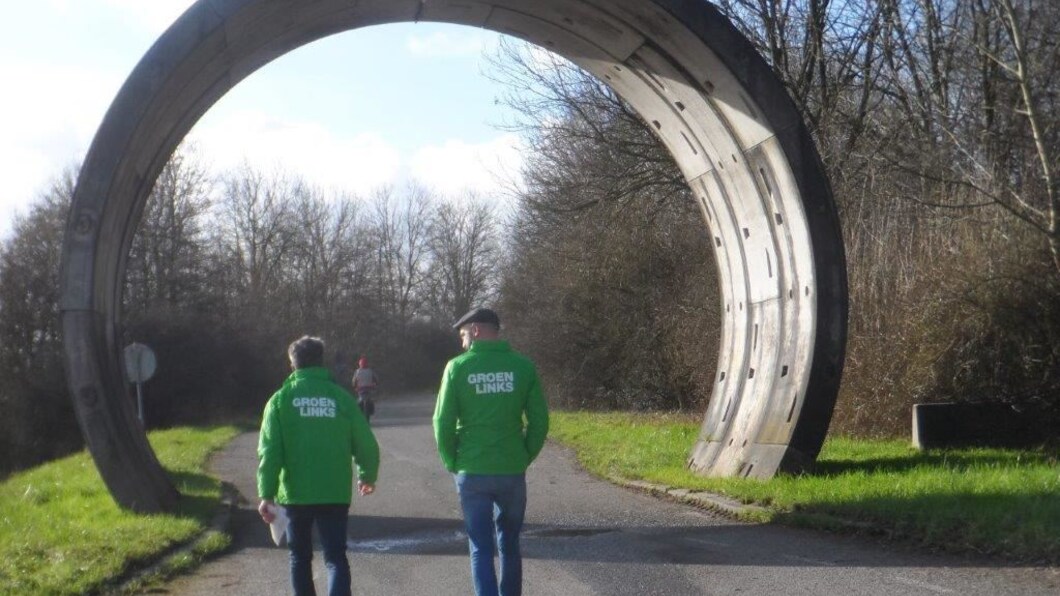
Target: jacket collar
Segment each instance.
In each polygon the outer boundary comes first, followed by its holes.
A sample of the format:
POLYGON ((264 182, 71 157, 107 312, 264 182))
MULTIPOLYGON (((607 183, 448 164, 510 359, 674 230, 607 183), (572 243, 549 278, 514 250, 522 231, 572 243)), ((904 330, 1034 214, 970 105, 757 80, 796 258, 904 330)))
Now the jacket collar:
POLYGON ((325 367, 308 367, 294 370, 287 379, 287 382, 292 382, 298 380, 308 379, 331 380, 331 375, 329 369, 325 367))
POLYGON ((472 343, 469 351, 477 353, 484 352, 497 352, 510 351, 510 344, 505 340, 477 340, 472 343))

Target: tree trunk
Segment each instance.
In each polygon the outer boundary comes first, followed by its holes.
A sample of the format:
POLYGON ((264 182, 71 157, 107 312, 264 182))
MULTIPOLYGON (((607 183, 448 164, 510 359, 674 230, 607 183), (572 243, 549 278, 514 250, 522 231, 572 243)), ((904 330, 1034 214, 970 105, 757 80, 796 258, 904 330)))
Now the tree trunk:
POLYGON ((1050 247, 1053 259, 1054 266, 1058 275, 1060 275, 1060 233, 1054 230, 1054 231, 1050 236, 1050 247))

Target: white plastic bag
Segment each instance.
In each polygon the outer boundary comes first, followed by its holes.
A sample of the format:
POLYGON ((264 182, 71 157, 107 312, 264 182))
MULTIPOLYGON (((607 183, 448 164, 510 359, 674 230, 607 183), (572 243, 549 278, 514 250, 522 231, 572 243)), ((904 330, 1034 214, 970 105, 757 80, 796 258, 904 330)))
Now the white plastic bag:
POLYGON ((276 545, 280 546, 285 536, 288 525, 288 518, 284 507, 276 505, 268 506, 268 508, 274 517, 270 525, 271 537, 276 545))

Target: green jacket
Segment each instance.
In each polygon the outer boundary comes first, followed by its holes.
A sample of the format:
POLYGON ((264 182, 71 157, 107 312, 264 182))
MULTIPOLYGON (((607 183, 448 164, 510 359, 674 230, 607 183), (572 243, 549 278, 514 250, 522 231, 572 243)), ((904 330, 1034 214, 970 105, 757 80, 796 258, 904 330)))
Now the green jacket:
POLYGON ((365 418, 350 395, 333 381, 328 370, 322 366, 295 370, 268 402, 264 411, 258 447, 259 464, 257 475, 258 492, 261 499, 274 500, 281 504, 349 504, 352 496, 352 455, 359 469, 359 480, 369 483, 376 482, 379 465, 379 451, 377 442, 365 418))
POLYGON ((441 459, 447 471, 477 474, 522 474, 542 449, 548 430, 549 419, 547 407, 533 362, 512 350, 506 341, 474 341, 468 351, 450 361, 444 372, 434 414, 434 431, 441 459))

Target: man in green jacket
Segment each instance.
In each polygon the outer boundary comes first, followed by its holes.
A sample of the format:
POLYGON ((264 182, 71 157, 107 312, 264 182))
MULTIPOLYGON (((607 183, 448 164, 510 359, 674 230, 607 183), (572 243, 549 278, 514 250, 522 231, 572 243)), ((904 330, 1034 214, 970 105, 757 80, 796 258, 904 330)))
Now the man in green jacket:
POLYGON ((454 474, 469 540, 472 576, 477 596, 515 596, 522 592, 522 564, 519 540, 526 508, 525 470, 542 449, 548 430, 548 410, 533 362, 511 349, 507 342, 499 340, 500 318, 491 309, 477 308, 468 313, 453 325, 459 332, 465 353, 451 360, 444 371, 433 420, 436 441, 444 467, 454 474), (494 533, 500 553, 500 584, 494 570, 494 533))
POLYGON ((349 595, 351 591, 349 563, 346 557, 347 516, 352 496, 352 476, 351 455, 358 466, 358 494, 367 495, 373 493, 379 466, 378 444, 364 416, 350 395, 333 381, 327 368, 323 367, 324 345, 320 339, 306 336, 290 344, 288 353, 293 372, 266 404, 259 438, 257 484, 260 498, 259 513, 266 522, 272 523, 276 504, 286 507, 289 523, 286 534, 290 553, 291 579, 295 595, 315 594, 311 571, 312 549, 312 526, 316 523, 328 573, 329 595, 349 595))

